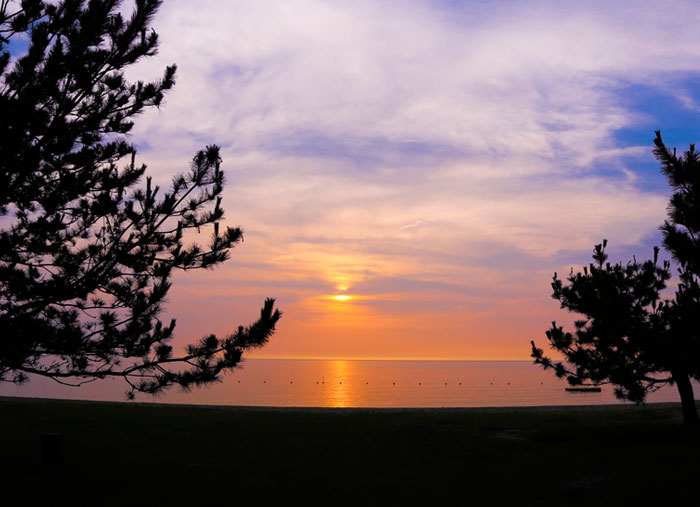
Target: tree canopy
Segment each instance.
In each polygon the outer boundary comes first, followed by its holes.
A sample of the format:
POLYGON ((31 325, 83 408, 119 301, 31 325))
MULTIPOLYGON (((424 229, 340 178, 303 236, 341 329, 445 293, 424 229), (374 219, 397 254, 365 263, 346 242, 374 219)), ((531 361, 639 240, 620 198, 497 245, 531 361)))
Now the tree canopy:
POLYGON ((690 379, 700 379, 700 160, 693 144, 682 156, 668 149, 657 130, 654 153, 673 191, 668 208, 668 218, 661 227, 664 247, 676 262, 678 278, 674 295, 667 294, 667 283, 671 278, 671 265, 669 261, 658 262, 659 248, 655 247, 652 261, 610 264, 605 250, 607 241, 595 246, 592 263, 579 272, 571 272, 565 282, 554 273, 552 297, 558 300, 562 308, 584 317, 575 321, 575 332, 568 332, 554 322, 546 334, 552 348, 563 356, 563 361, 551 360, 532 342, 532 356, 537 363, 576 386, 586 382, 614 385, 616 397, 640 403, 645 401, 647 394, 666 384, 675 384, 679 390, 685 423, 694 425, 699 423, 690 379))
POLYGON ((0 381, 24 382, 31 373, 74 385, 109 377, 123 377, 128 383, 128 396, 136 392, 157 393, 174 384, 185 388, 212 382, 239 363, 245 350, 263 345, 270 337, 281 314, 274 307, 274 299, 266 299, 258 320, 223 337, 209 334, 177 356, 170 345, 176 321, 163 322, 160 318, 174 270, 210 269, 229 259, 229 250, 243 239, 240 228, 219 227, 225 213, 221 205, 224 178, 218 146, 210 145, 194 155, 188 171, 174 176, 168 190, 161 189, 145 176, 146 165, 136 163, 136 150, 127 137, 136 116, 148 108, 161 106, 165 93, 174 86, 176 66, 168 66, 158 82, 129 82, 124 75, 124 68, 157 52, 158 36, 149 26, 162 0, 136 0, 132 16, 126 20, 119 12, 119 0, 65 0, 58 2, 0 0, 0 237, 0 381), (212 232, 206 247, 187 243, 186 238, 205 229, 212 232), (28 45, 25 51, 9 50, 17 42, 28 45))

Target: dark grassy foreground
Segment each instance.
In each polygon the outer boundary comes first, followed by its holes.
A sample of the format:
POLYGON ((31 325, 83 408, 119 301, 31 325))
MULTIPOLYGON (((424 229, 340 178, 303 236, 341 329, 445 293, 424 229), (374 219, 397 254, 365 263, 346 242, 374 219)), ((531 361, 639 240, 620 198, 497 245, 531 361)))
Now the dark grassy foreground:
POLYGON ((2 495, 5 499, 15 491, 27 500, 13 505, 63 504, 86 505, 250 505, 263 499, 281 503, 296 497, 312 503, 384 503, 391 505, 419 500, 426 505, 636 505, 696 504, 700 453, 700 432, 683 429, 678 405, 558 408, 377 410, 271 409, 82 402, 0 398, 0 428, 2 495), (56 470, 42 464, 40 438, 43 433, 62 433, 64 445, 64 465, 56 470))

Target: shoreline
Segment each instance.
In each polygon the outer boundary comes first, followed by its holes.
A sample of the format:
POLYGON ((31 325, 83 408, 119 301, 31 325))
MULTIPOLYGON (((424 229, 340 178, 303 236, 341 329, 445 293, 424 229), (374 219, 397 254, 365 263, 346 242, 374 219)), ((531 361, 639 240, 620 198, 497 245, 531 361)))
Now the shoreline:
POLYGON ((485 413, 518 412, 599 411, 652 408, 680 408, 680 402, 654 402, 636 405, 632 403, 606 404, 533 405, 521 406, 437 407, 333 407, 311 406, 275 406, 253 405, 227 405, 146 401, 85 400, 81 399, 30 397, 0 395, 0 401, 11 400, 17 400, 23 402, 61 402, 90 405, 114 405, 123 406, 212 409, 231 411, 252 412, 347 413, 468 413, 481 412, 485 413))

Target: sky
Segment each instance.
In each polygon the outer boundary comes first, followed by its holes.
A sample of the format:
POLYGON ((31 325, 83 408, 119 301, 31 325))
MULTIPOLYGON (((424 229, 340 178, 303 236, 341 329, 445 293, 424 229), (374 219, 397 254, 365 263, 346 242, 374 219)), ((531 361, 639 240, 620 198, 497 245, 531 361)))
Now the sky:
POLYGON ((668 144, 684 150, 700 136, 700 14, 693 2, 667 1, 661 10, 656 2, 539 1, 359 1, 170 0, 163 5, 152 25, 162 38, 159 54, 128 69, 131 79, 155 80, 167 64, 178 64, 177 82, 162 107, 139 116, 131 138, 154 179, 166 186, 174 173, 185 171, 194 153, 208 144, 220 144, 227 182, 223 201, 227 225, 243 227, 245 238, 225 265, 213 271, 177 274, 164 317, 177 316, 176 348, 211 332, 224 334, 255 320, 265 298, 273 296, 284 315, 272 340, 250 357, 494 359, 528 359, 531 339, 544 346, 551 321, 572 321, 551 296, 551 276, 589 263, 593 245, 607 238, 612 262, 649 258, 659 238, 669 190, 650 151, 656 129, 668 144))

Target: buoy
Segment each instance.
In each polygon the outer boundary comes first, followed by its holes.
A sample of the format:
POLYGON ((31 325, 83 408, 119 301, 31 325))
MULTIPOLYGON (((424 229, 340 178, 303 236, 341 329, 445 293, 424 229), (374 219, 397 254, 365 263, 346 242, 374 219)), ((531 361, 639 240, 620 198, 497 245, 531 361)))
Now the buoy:
POLYGON ((460 387, 462 384, 462 382, 459 382, 460 387))
POLYGON ((293 384, 293 381, 290 381, 290 384, 293 384))
POLYGON ((445 385, 448 385, 447 381, 446 383, 445 381, 445 385))

